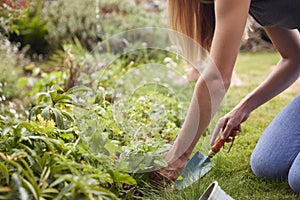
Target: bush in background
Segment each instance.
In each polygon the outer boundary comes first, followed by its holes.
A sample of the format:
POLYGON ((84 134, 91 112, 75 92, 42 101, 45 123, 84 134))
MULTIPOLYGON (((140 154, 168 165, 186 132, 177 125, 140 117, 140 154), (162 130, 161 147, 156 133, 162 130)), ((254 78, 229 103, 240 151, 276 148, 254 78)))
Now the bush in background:
POLYGON ((36 54, 46 54, 50 51, 50 47, 49 42, 46 37, 48 33, 48 29, 46 21, 41 18, 41 14, 43 7, 43 1, 40 0, 36 1, 31 1, 27 8, 23 9, 25 10, 10 8, 6 4, 2 4, 1 9, 3 11, 0 18, 2 22, 1 24, 1 28, 9 39, 11 41, 16 43, 20 43, 20 48, 29 47, 27 53, 31 55, 36 54))
POLYGON ((47 21, 49 29, 49 33, 47 37, 50 42, 58 48, 60 48, 64 41, 72 41, 76 38, 78 38, 82 45, 89 50, 93 49, 99 41, 104 40, 117 33, 136 28, 154 26, 161 26, 161 21, 158 16, 147 12, 139 7, 133 5, 129 5, 127 1, 111 0, 100 1, 99 8, 99 15, 97 20, 96 13, 96 0, 90 0, 83 1, 79 0, 58 0, 56 1, 50 1, 45 5, 44 16, 44 20, 47 21))
POLYGON ((8 35, 14 33, 19 33, 19 29, 17 24, 16 23, 17 20, 22 18, 24 15, 24 10, 16 9, 14 9, 1 2, 0 5, 0 33, 8 35))
POLYGON ((0 72, 1 70, 0 77, 0 97, 2 101, 3 101, 11 99, 19 94, 19 92, 16 86, 17 81, 18 77, 22 74, 23 68, 25 65, 29 63, 29 62, 25 57, 24 52, 19 52, 18 50, 18 46, 11 44, 11 43, 7 38, 0 34, 0 72))
POLYGON ((23 10, 19 9, 9 8, 6 4, 2 3, 0 7, 1 11, 0 18, 0 31, 7 36, 9 40, 20 44, 21 49, 28 46, 30 50, 26 51, 31 55, 38 54, 47 54, 61 48, 67 42, 72 42, 77 38, 85 49, 91 50, 95 48, 97 43, 110 37, 115 34, 136 28, 147 27, 155 27, 162 26, 163 22, 157 12, 149 12, 145 9, 137 5, 129 4, 128 1, 110 0, 99 1, 98 9, 95 0, 88 0, 84 1, 76 0, 67 0, 45 1, 30 1, 27 8, 23 10))

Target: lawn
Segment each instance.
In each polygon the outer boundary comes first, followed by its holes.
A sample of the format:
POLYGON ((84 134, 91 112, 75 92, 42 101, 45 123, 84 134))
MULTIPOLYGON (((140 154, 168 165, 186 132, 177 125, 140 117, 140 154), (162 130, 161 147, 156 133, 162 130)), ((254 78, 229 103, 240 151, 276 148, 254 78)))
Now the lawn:
MULTIPOLYGON (((280 110, 297 94, 300 92, 299 79, 295 84, 278 96, 257 109, 253 112, 248 120, 243 123, 243 130, 236 139, 230 153, 225 150, 216 155, 212 160, 214 166, 212 170, 195 184, 185 190, 179 191, 166 190, 163 194, 154 199, 198 199, 205 190, 213 181, 217 181, 222 189, 235 199, 239 199, 243 200, 250 199, 268 199, 272 200, 279 199, 300 199, 300 195, 296 195, 289 187, 287 181, 282 182, 276 181, 267 181, 256 178, 251 171, 249 160, 256 143, 263 131, 280 110)), ((236 70, 239 76, 244 81, 244 86, 240 87, 231 87, 226 97, 221 110, 217 116, 224 114, 234 107, 245 95, 256 87, 270 72, 279 59, 279 55, 275 53, 262 52, 258 53, 241 53, 238 57, 236 66, 236 70)), ((204 152, 208 145, 203 146, 196 147, 204 152)), ((209 127, 212 132, 214 122, 209 127)), ((219 117, 215 117, 215 121, 219 117)))

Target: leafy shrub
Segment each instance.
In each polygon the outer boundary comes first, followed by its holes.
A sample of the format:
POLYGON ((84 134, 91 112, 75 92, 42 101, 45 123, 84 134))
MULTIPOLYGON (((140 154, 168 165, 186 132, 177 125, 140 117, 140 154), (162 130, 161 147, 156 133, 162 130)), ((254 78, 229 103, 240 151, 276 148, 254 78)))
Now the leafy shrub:
POLYGON ((48 21, 49 33, 48 39, 51 43, 58 46, 62 45, 66 40, 74 40, 74 38, 78 38, 82 45, 86 48, 90 50, 94 49, 99 41, 107 38, 117 33, 138 27, 159 26, 158 22, 161 20, 156 20, 159 16, 152 15, 144 11, 137 7, 128 5, 126 1, 114 0, 110 0, 100 1, 99 15, 100 15, 98 20, 96 16, 96 4, 95 0, 79 1, 81 0, 58 0, 49 2, 45 5, 44 20, 48 21))
POLYGON ((8 6, 1 1, 0 6, 0 32, 7 35, 10 34, 14 33, 18 34, 19 33, 19 29, 17 24, 16 23, 17 20, 22 18, 23 16, 24 18, 24 10, 16 9, 14 9, 8 6))
POLYGON ((63 89, 58 86, 52 86, 48 92, 42 92, 37 94, 36 97, 36 106, 32 109, 31 110, 29 118, 30 120, 33 114, 34 115, 38 118, 40 122, 44 120, 44 124, 47 121, 53 124, 55 123, 56 124, 58 128, 63 129, 63 130, 68 129, 67 126, 70 127, 74 122, 74 118, 67 112, 66 112, 64 108, 67 108, 71 106, 73 102, 72 101, 72 97, 67 94, 61 94, 63 93, 63 89), (44 103, 42 102, 45 101, 44 103))
POLYGON ((30 46, 28 54, 46 54, 54 50, 61 49, 63 44, 67 41, 69 42, 78 39, 85 49, 93 50, 96 46, 97 42, 108 38, 115 34, 135 28, 161 26, 161 21, 156 13, 150 13, 138 7, 132 5, 128 5, 125 1, 116 0, 110 1, 100 1, 99 10, 99 16, 96 16, 96 4, 95 0, 80 1, 80 0, 70 1, 72 0, 42 1, 31 2, 26 10, 21 10, 13 9, 6 6, 0 6, 1 11, 0 18, 0 30, 6 33, 12 41, 20 42, 21 47, 30 46))
POLYGON ((17 33, 16 31, 10 34, 9 35, 11 41, 19 42, 22 48, 28 45, 30 47, 28 51, 29 54, 47 54, 50 49, 50 47, 46 37, 48 34, 48 28, 46 22, 41 18, 41 14, 43 7, 43 1, 39 0, 37 2, 30 4, 30 6, 25 10, 24 15, 24 16, 15 20, 15 24, 18 28, 17 33))
MULTIPOLYGON (((128 99, 124 99, 127 103, 123 108, 115 95, 118 89, 126 90, 127 85, 122 81, 131 70, 150 63, 155 63, 161 66, 166 64, 165 57, 172 57, 170 52, 155 49, 151 51, 145 44, 143 50, 117 55, 94 52, 90 54, 79 41, 80 37, 72 38, 75 44, 61 43, 62 50, 58 51, 47 60, 46 67, 31 65, 27 67, 30 72, 30 76, 19 79, 18 86, 24 88, 24 95, 33 98, 28 121, 14 121, 11 116, 0 116, 0 199, 93 199, 128 199, 141 198, 143 188, 147 187, 150 181, 148 171, 158 166, 166 166, 162 155, 170 148, 170 144, 175 137, 183 121, 182 109, 186 108, 186 102, 181 102, 173 95, 168 93, 169 88, 165 85, 155 92, 151 92, 151 88, 144 87, 128 99), (126 109, 123 115, 116 112, 116 108, 126 109), (89 88, 93 95, 78 86, 83 85, 89 88)), ((154 76, 161 80, 170 79, 158 70, 154 76)), ((132 15, 128 12, 121 15, 132 15)), ((185 90, 184 96, 189 96, 185 90)), ((145 73, 150 70, 146 68, 145 73)))
POLYGON ((19 94, 19 90, 16 86, 17 81, 16 81, 20 76, 22 74, 22 70, 25 65, 29 63, 29 61, 24 57, 24 53, 23 52, 19 52, 18 47, 18 46, 11 44, 11 43, 7 38, 0 34, 0 72, 1 70, 0 77, 0 96, 1 100, 9 100, 15 97, 19 94))
POLYGON ((99 96, 97 102, 91 101, 90 105, 79 103, 83 100, 88 101, 81 91, 86 91, 86 87, 75 87, 64 93, 61 87, 53 87, 47 93, 43 92, 39 93, 35 96, 35 106, 31 111, 30 122, 22 121, 16 124, 9 124, 9 118, 0 115, 0 170, 1 174, 0 179, 0 198, 5 199, 25 198, 32 199, 47 198, 56 199, 80 197, 84 198, 115 199, 119 197, 131 199, 142 194, 142 188, 147 186, 150 180, 147 173, 136 174, 153 168, 149 167, 166 165, 161 154, 171 148, 168 144, 174 137, 178 130, 177 121, 183 121, 175 114, 178 107, 172 96, 163 98, 152 93, 147 101, 134 100, 136 105, 135 110, 129 111, 132 126, 142 126, 146 128, 138 135, 128 131, 120 129, 119 123, 114 118, 113 105, 106 101, 105 92, 99 96), (148 131, 151 126, 151 116, 148 120, 147 115, 156 115, 163 105, 154 103, 155 97, 162 98, 162 103, 167 105, 166 110, 167 118, 162 123, 162 130, 148 131), (141 114, 145 120, 137 121, 137 114, 141 114))
MULTIPOLYGON (((54 53, 43 63, 38 63, 26 66, 26 70, 30 76, 25 76, 19 79, 18 84, 19 87, 24 89, 22 93, 23 96, 32 97, 36 95, 41 92, 48 92, 55 85, 63 89, 63 91, 66 91, 73 87, 76 83, 80 84, 81 83, 78 79, 79 74, 84 72, 88 73, 97 63, 92 55, 88 53, 86 49, 83 48, 77 39, 75 39, 75 43, 71 44, 63 44, 62 50, 58 50, 54 53)), ((89 79, 84 82, 91 81, 91 79, 89 79)))
POLYGON ((151 62, 164 63, 163 58, 169 54, 161 51, 157 57, 150 54, 144 57, 135 57, 130 55, 115 60, 109 68, 97 67, 99 61, 92 59, 85 49, 78 44, 76 46, 64 45, 64 51, 53 60, 60 60, 61 70, 43 71, 37 67, 33 67, 32 72, 33 77, 27 77, 20 79, 19 84, 24 86, 29 91, 28 95, 33 97, 33 107, 30 111, 29 121, 20 121, 16 123, 8 116, 0 116, 0 174, 0 194, 0 198, 8 199, 25 198, 32 199, 47 198, 54 199, 81 198, 90 199, 94 198, 103 199, 128 199, 141 198, 144 188, 149 186, 149 171, 158 166, 166 166, 162 155, 170 148, 170 144, 178 132, 183 120, 183 115, 179 114, 186 105, 167 92, 168 90, 163 87, 154 92, 145 87, 126 100, 127 104, 119 108, 125 108, 127 120, 114 109, 119 107, 118 101, 111 101, 117 88, 126 88, 127 84, 117 81, 122 79, 126 73, 144 63, 151 62), (64 88, 67 84, 70 71, 72 67, 81 70, 74 85, 66 91, 64 88), (57 84, 61 87, 52 86, 57 84), (93 92, 91 97, 89 91, 93 92), (78 84, 86 86, 76 86, 78 84))
POLYGON ((7 131, 5 135, 1 135, 0 163, 1 172, 0 184, 1 191, 0 198, 3 199, 61 199, 78 198, 91 199, 95 198, 100 199, 117 199, 116 195, 108 189, 110 184, 119 183, 134 184, 135 182, 130 176, 116 171, 106 164, 107 157, 104 155, 93 156, 76 136, 76 132, 72 129, 67 132, 61 131, 49 123, 45 124, 40 117, 40 121, 28 123, 23 121, 16 126, 7 131), (44 134, 48 132, 55 133, 55 138, 44 134), (67 133, 72 135, 75 137, 68 137, 67 133))

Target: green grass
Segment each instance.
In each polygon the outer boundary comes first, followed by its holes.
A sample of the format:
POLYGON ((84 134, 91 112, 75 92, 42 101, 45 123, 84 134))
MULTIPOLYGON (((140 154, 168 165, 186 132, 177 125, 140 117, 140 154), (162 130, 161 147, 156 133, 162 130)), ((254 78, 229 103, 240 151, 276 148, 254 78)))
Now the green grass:
MULTIPOLYGON (((300 199, 300 195, 295 194, 289 187, 287 181, 280 182, 278 181, 268 181, 259 179, 255 177, 251 170, 249 160, 257 141, 264 130, 276 115, 296 94, 300 92, 300 87, 287 90, 277 97, 268 102, 253 112, 248 120, 243 123, 243 130, 237 138, 230 152, 222 151, 213 158, 214 167, 210 172, 190 187, 181 191, 175 191, 170 189, 166 189, 161 194, 149 199, 168 199, 173 200, 178 199, 197 200, 205 190, 213 181, 217 181, 223 190, 235 199, 239 199, 244 200, 249 199, 253 199, 257 200, 262 199, 266 200, 285 199, 300 199)), ((261 53, 241 53, 238 58, 236 68, 237 73, 244 83, 243 87, 231 87, 226 97, 222 111, 219 112, 217 116, 220 116, 231 110, 242 98, 262 82, 271 71, 273 67, 279 61, 279 55, 275 53, 259 52, 261 53)), ((213 122, 209 129, 213 130, 213 122)), ((197 149, 202 149, 198 145, 197 149)), ((213 120, 216 121, 218 117, 213 120)))

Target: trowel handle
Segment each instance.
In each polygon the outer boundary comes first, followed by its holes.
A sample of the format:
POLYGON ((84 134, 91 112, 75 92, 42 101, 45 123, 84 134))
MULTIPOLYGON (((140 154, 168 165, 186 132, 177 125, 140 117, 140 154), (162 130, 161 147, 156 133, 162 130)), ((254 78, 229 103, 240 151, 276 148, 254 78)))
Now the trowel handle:
POLYGON ((224 140, 220 137, 217 141, 211 148, 208 154, 208 158, 209 156, 210 158, 214 156, 215 154, 219 152, 222 147, 224 146, 225 140, 224 140))

